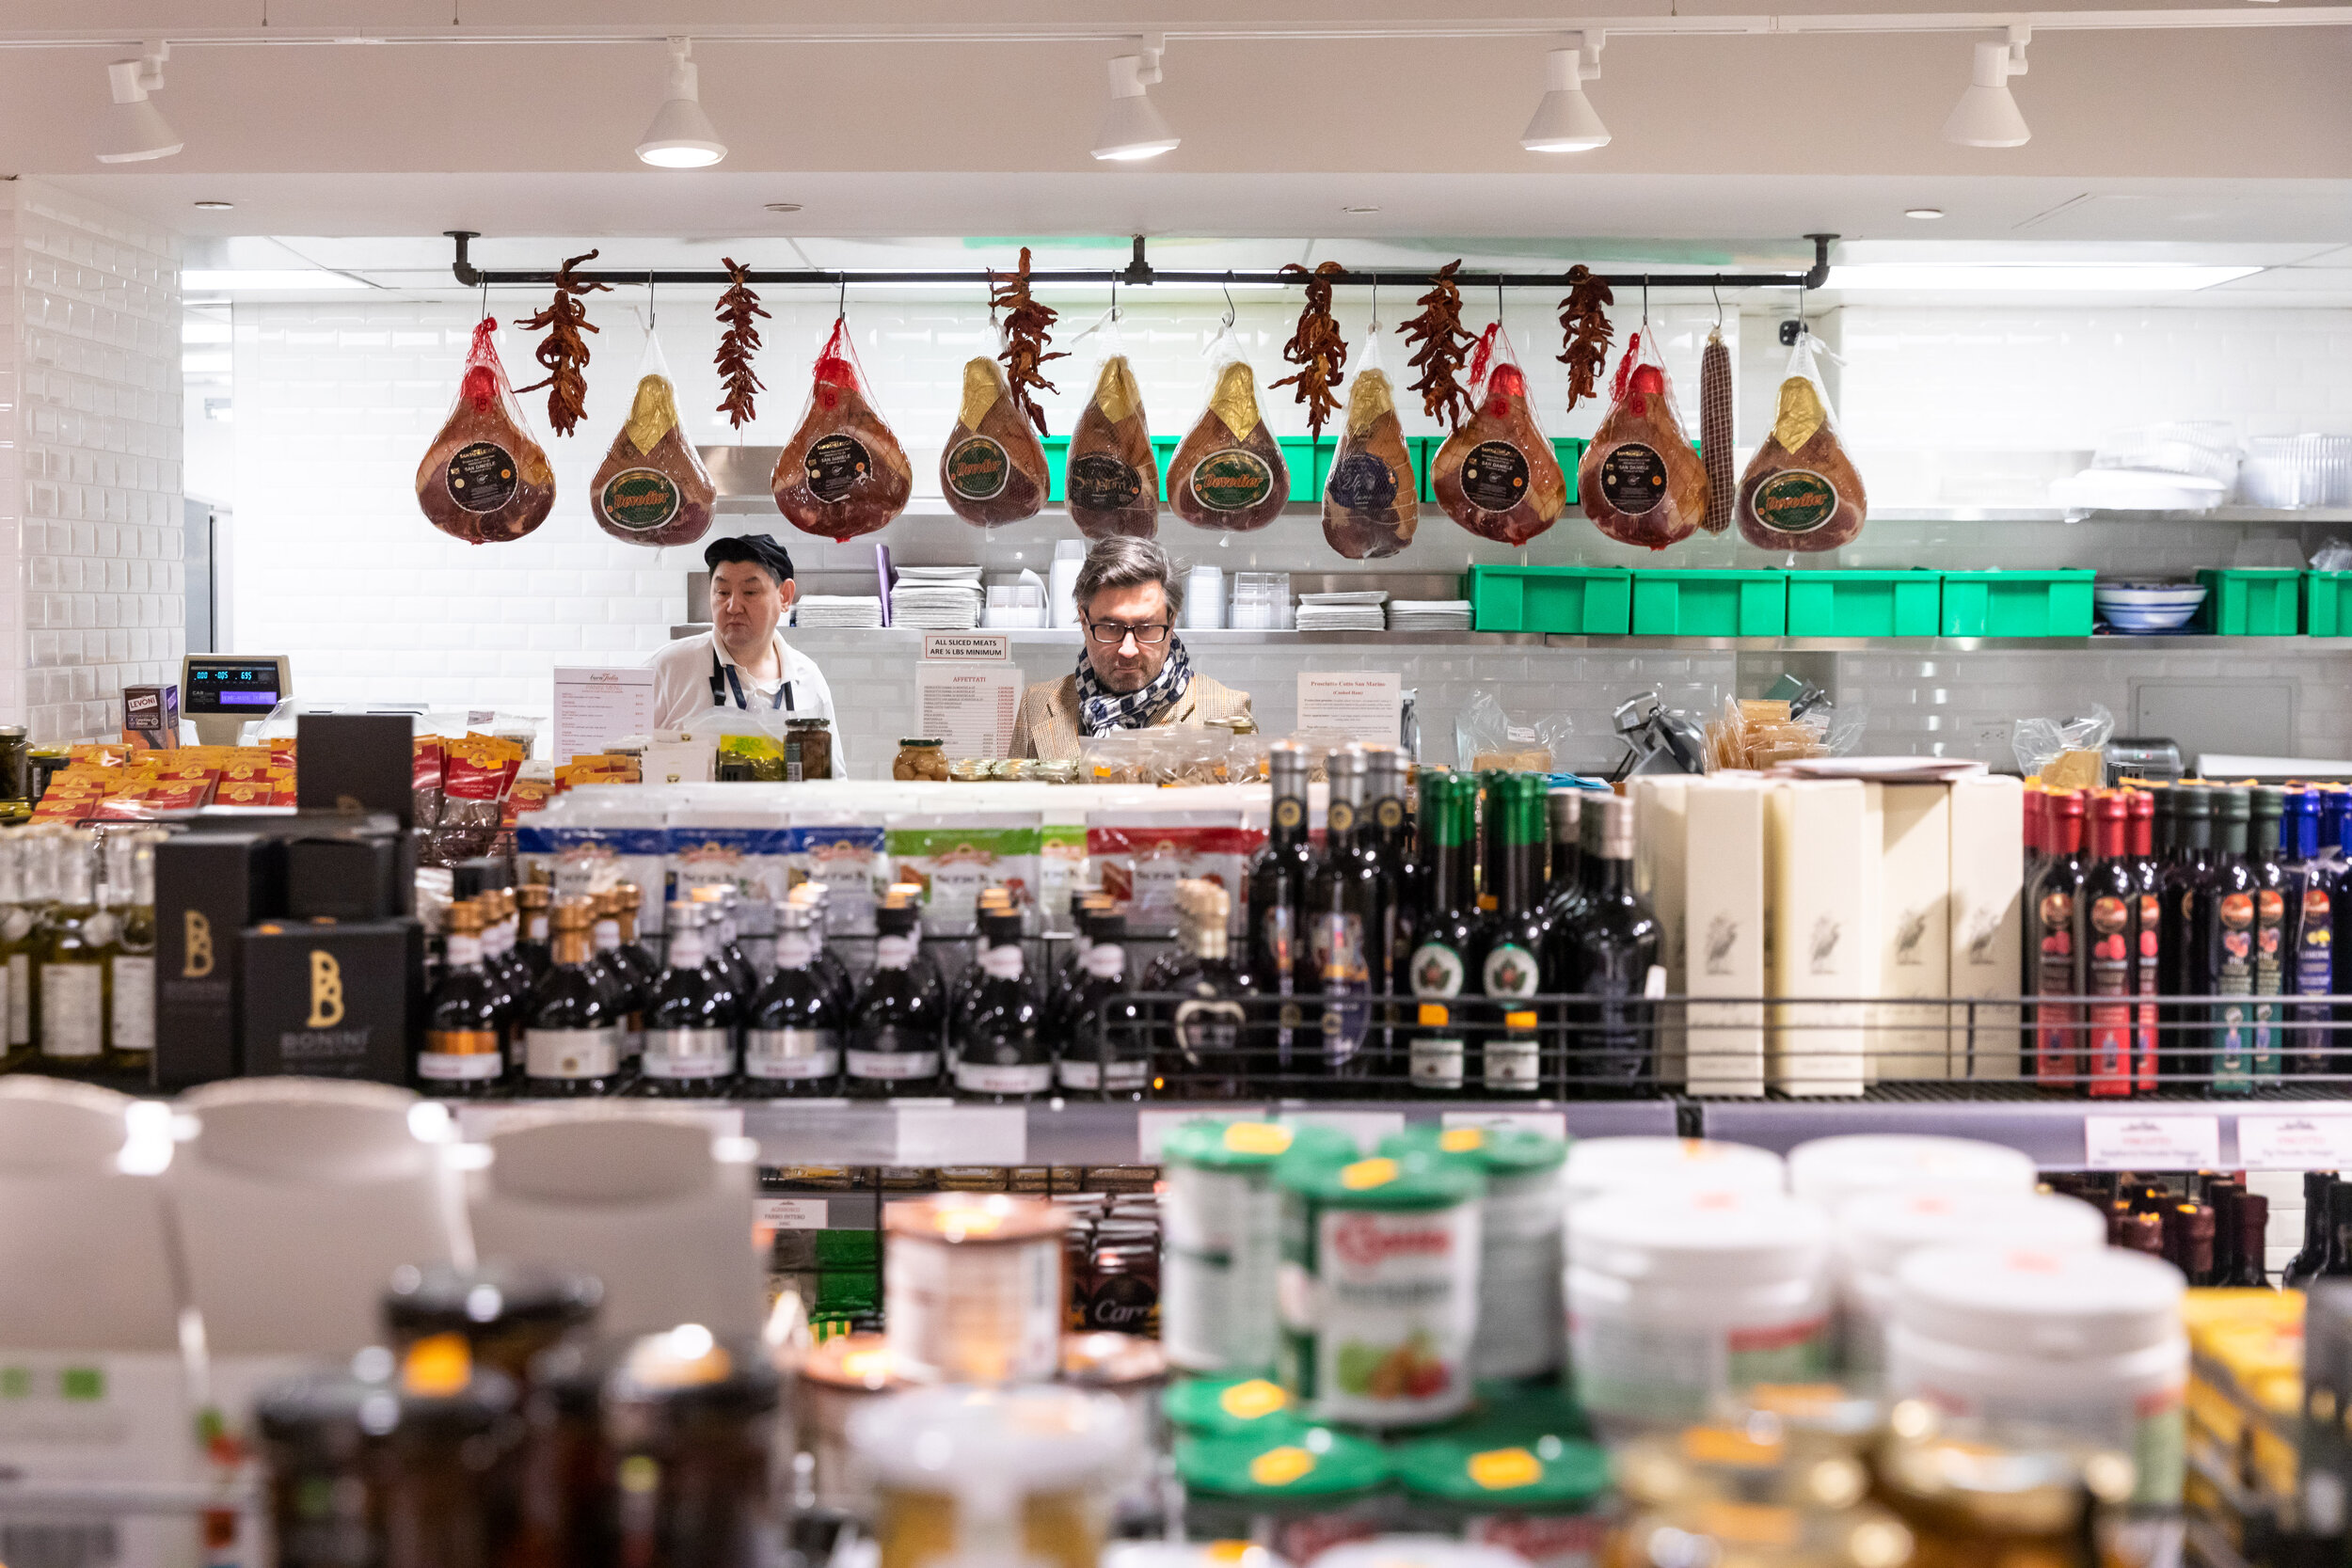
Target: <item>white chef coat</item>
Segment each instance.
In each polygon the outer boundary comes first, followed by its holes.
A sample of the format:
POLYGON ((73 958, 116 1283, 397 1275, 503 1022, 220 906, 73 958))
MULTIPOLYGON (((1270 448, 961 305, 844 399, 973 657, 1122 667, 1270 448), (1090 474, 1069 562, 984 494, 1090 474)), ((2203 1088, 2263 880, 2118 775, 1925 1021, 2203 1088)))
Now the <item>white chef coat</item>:
POLYGON ((654 726, 658 729, 676 729, 715 705, 737 706, 736 689, 739 684, 749 706, 773 711, 779 718, 822 718, 833 721, 833 777, 850 776, 844 743, 829 687, 815 662, 775 636, 779 679, 755 680, 727 654, 712 631, 670 641, 647 661, 656 673, 654 726), (722 704, 712 701, 712 676, 719 674, 722 704), (734 671, 735 682, 725 679, 728 670, 734 671))

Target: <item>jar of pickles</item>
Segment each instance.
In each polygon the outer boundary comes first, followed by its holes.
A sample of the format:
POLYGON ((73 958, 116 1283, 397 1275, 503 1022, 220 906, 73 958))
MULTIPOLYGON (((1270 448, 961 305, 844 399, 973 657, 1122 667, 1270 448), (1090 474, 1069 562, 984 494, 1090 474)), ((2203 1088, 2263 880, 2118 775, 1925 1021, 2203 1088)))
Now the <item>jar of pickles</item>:
POLYGON ((784 778, 788 782, 830 779, 833 775, 833 734, 830 721, 822 718, 803 717, 786 721, 784 778))
POLYGON ((946 782, 949 776, 943 740, 936 738, 902 738, 893 767, 893 780, 946 782))

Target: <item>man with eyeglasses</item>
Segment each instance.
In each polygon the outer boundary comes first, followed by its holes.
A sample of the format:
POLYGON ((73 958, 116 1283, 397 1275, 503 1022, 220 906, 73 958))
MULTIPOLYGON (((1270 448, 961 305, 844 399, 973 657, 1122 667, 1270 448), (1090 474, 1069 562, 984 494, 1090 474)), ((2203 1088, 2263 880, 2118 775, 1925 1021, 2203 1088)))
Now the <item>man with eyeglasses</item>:
POLYGON ((1073 674, 1027 688, 1017 713, 1011 743, 1011 756, 1056 760, 1078 758, 1083 739, 1107 731, 1210 721, 1249 714, 1250 697, 1195 672, 1174 626, 1183 602, 1183 585, 1166 550, 1150 540, 1120 536, 1099 540, 1090 547, 1073 590, 1082 629, 1082 652, 1073 674))

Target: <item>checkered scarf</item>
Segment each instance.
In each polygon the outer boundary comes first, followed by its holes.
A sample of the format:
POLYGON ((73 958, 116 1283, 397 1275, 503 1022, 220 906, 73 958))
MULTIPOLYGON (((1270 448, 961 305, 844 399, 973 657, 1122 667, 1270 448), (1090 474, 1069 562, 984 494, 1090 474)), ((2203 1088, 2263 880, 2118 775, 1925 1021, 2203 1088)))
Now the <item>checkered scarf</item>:
POLYGON ((1171 632, 1168 657, 1152 681, 1134 693, 1112 693, 1102 685, 1084 648, 1075 669, 1081 717, 1081 735, 1093 736, 1112 730, 1147 727, 1154 723, 1185 694, 1193 676, 1183 641, 1171 632))

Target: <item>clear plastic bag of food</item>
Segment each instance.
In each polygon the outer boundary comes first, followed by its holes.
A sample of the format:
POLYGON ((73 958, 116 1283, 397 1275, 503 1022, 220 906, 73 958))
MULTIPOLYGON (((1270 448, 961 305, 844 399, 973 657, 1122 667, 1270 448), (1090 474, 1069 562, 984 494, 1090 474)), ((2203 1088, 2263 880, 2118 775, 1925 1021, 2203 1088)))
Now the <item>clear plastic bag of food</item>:
POLYGON ((1171 507, 1186 523, 1216 531, 1248 531, 1262 528, 1279 516, 1289 494, 1289 476, 1282 451, 1261 412, 1256 396, 1257 374, 1239 336, 1229 323, 1211 341, 1206 354, 1211 369, 1204 408, 1169 460, 1167 489, 1171 507))
POLYGON ((1575 729, 1573 719, 1565 712, 1542 716, 1522 723, 1514 721, 1490 692, 1475 692, 1455 720, 1456 767, 1469 769, 1559 770, 1575 729))
POLYGON ((1652 334, 1637 332, 1630 336, 1613 382, 1612 403, 1580 464, 1579 493, 1585 513, 1604 534, 1622 543, 1661 550, 1700 531, 1708 515, 1708 482, 1705 465, 1690 441, 1652 334))
POLYGON ((590 511, 604 532, 629 543, 652 546, 691 544, 702 538, 710 525, 716 488, 679 420, 674 386, 659 339, 648 332, 631 408, 590 485, 590 511))
POLYGON ((813 369, 811 390, 799 425, 781 453, 771 483, 776 505, 788 521, 803 531, 840 542, 870 533, 886 526, 904 508, 912 490, 912 467, 901 445, 874 406, 856 361, 845 318, 838 318, 813 369))
POLYGON ((942 450, 939 477, 943 495, 953 513, 975 526, 989 528, 1024 520, 1040 513, 1050 487, 1047 461, 1038 434, 1013 396, 1001 364, 993 357, 977 356, 965 363, 958 418, 942 450))
POLYGON ((1867 515, 1867 498, 1862 482, 1840 440, 1825 387, 1818 371, 1811 335, 1801 329, 1779 389, 1775 419, 1740 481, 1735 512, 1743 539, 1765 549, 1815 552, 1837 548, 1857 538, 1867 515))
POLYGON ((1067 508, 1073 523, 1086 538, 1154 537, 1161 485, 1159 468, 1138 388, 1126 356, 1115 307, 1089 335, 1097 337, 1100 356, 1091 394, 1073 432, 1067 452, 1065 488, 1067 508))
POLYGON ((2088 753, 2099 757, 2113 732, 2115 721, 2111 711, 2094 702, 2088 716, 2063 720, 2037 717, 2014 721, 2011 742, 2013 755, 2024 776, 2048 776, 2067 753, 2088 753))
POLYGON ((1383 365, 1378 324, 1366 332, 1362 353, 1348 386, 1342 427, 1323 494, 1323 530, 1327 542, 1341 556, 1353 560, 1377 559, 1398 553, 1412 542, 1418 523, 1417 483, 1388 376, 1383 365))
POLYGON ((434 526, 452 536, 473 544, 509 542, 527 536, 546 519, 555 500, 555 482, 545 451, 532 434, 496 350, 497 319, 486 316, 474 329, 458 392, 449 415, 420 465, 415 482, 420 507, 434 526))
POLYGON ((1432 495, 1454 520, 1472 534, 1510 545, 1521 545, 1549 530, 1566 507, 1566 481, 1552 446, 1535 420, 1524 372, 1510 339, 1498 322, 1489 325, 1473 348, 1468 366, 1472 403, 1471 415, 1444 442, 1431 462, 1432 495))

